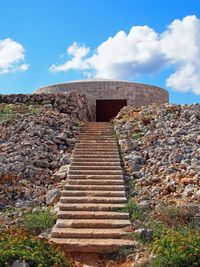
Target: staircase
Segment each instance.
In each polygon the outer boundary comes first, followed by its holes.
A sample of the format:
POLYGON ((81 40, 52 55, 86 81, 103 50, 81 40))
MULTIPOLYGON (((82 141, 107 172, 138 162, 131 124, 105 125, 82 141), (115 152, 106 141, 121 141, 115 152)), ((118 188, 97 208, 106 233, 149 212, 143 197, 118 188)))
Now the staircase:
POLYGON ((68 179, 60 198, 56 224, 52 230, 50 241, 61 244, 66 246, 67 251, 75 251, 98 252, 102 253, 111 252, 116 249, 126 246, 135 246, 133 241, 124 239, 128 231, 130 225, 129 214, 113 211, 114 209, 125 207, 126 202, 125 189, 116 140, 113 136, 114 132, 109 123, 93 122, 83 124, 74 150, 68 175, 68 179))

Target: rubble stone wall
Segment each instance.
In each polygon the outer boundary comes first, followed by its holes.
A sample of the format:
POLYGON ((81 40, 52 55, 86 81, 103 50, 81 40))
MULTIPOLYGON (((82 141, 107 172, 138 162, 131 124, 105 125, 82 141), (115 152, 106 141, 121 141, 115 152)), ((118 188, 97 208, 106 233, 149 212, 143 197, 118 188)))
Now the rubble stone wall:
POLYGON ((5 110, 8 110, 10 117, 0 120, 0 210, 7 205, 15 205, 15 207, 24 207, 24 205, 52 204, 50 198, 52 189, 54 194, 57 187, 62 188, 62 184, 66 179, 72 151, 76 143, 76 138, 80 129, 81 121, 89 121, 93 120, 93 99, 81 93, 74 92, 67 94, 38 94, 29 95, 23 94, 19 95, 0 95, 0 113, 5 116, 5 110))
POLYGON ((91 96, 87 96, 84 94, 77 92, 69 92, 68 94, 66 93, 58 93, 54 94, 54 93, 31 94, 18 94, 4 95, 0 95, 0 103, 8 103, 13 104, 20 103, 24 103, 37 104, 35 103, 44 104, 51 104, 53 108, 53 110, 63 113, 68 113, 66 114, 74 115, 78 119, 84 121, 93 121, 94 119, 94 100, 91 96))
POLYGON ((165 90, 159 87, 143 84, 125 81, 109 80, 97 80, 89 80, 75 81, 57 84, 50 85, 39 88, 34 92, 38 94, 43 93, 58 93, 78 91, 78 92, 85 93, 91 95, 96 99, 127 99, 127 104, 136 107, 144 106, 149 105, 153 103, 164 104, 169 102, 169 93, 165 90))

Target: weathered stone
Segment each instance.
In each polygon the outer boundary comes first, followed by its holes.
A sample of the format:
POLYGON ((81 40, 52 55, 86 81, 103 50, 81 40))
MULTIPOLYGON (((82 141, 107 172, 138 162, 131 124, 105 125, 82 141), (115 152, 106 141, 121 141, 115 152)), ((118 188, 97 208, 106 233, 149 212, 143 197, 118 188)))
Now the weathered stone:
POLYGON ((140 238, 149 239, 151 239, 153 234, 153 230, 149 229, 145 229, 141 228, 143 229, 138 229, 134 231, 135 233, 139 234, 140 238))
POLYGON ((30 267, 30 265, 26 262, 23 260, 21 263, 19 260, 15 260, 17 261, 14 261, 12 265, 9 266, 12 267, 30 267))
POLYGON ((56 189, 55 189, 48 191, 45 196, 47 205, 52 205, 56 203, 60 198, 61 194, 60 190, 56 189))

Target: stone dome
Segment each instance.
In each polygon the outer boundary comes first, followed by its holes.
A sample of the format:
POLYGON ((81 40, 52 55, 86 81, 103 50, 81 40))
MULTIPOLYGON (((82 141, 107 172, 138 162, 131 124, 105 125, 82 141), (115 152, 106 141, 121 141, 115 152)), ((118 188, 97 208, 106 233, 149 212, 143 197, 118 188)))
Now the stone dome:
POLYGON ((55 84, 44 86, 40 88, 36 89, 34 93, 40 94, 41 93, 60 93, 79 92, 87 94, 93 96, 97 100, 108 100, 120 99, 127 100, 127 104, 137 107, 154 103, 162 104, 163 103, 169 102, 169 93, 164 89, 156 86, 145 84, 137 83, 128 81, 105 79, 85 79, 81 80, 78 80, 55 84))

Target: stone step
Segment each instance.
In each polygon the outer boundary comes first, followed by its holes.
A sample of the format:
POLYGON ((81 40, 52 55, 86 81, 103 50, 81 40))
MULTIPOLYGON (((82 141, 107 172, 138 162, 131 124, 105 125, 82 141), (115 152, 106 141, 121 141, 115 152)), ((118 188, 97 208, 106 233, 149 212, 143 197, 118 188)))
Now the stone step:
POLYGON ((70 166, 70 168, 75 167, 83 167, 83 166, 87 168, 92 167, 94 166, 98 168, 101 167, 99 168, 104 167, 106 168, 109 167, 107 168, 114 167, 112 168, 119 167, 121 168, 121 166, 119 162, 97 162, 99 161, 95 162, 95 161, 91 163, 92 162, 75 162, 73 160, 70 166))
POLYGON ((56 227, 63 228, 73 227, 74 228, 119 228, 126 227, 131 225, 130 220, 109 219, 103 220, 105 219, 57 219, 56 223, 56 227))
POLYGON ((79 133, 80 134, 97 134, 97 135, 101 133, 102 134, 113 134, 111 135, 115 134, 114 130, 112 129, 107 129, 103 128, 105 129, 81 129, 79 133))
POLYGON ((120 162, 119 158, 93 158, 95 157, 88 158, 78 157, 74 157, 76 158, 72 158, 72 163, 79 162, 95 162, 96 165, 97 162, 102 163, 100 162, 107 163, 105 162, 111 163, 109 162, 114 163, 120 163, 120 162))
POLYGON ((103 141, 102 139, 98 140, 80 139, 77 139, 77 143, 80 144, 88 145, 93 144, 95 144, 101 146, 109 144, 110 145, 114 145, 118 144, 115 142, 117 141, 113 139, 111 140, 105 140, 103 141))
POLYGON ((71 180, 76 179, 74 180, 79 179, 83 179, 87 180, 96 179, 94 180, 98 179, 115 180, 119 179, 123 181, 123 175, 121 174, 96 174, 93 172, 94 173, 93 175, 91 170, 90 174, 88 171, 88 174, 71 174, 71 172, 68 173, 68 179, 71 180))
POLYGON ((119 204, 114 204, 108 203, 104 204, 94 203, 60 203, 59 201, 58 206, 60 211, 112 211, 118 209, 125 208, 126 206, 126 204, 125 203, 119 204))
POLYGON ((101 131, 97 132, 93 132, 89 131, 90 132, 86 131, 88 132, 80 132, 78 136, 78 138, 82 138, 86 137, 95 138, 93 137, 98 138, 107 138, 105 137, 113 138, 115 137, 115 133, 110 131, 111 132, 104 132, 106 131, 99 132, 101 131))
POLYGON ((113 192, 116 191, 120 191, 124 193, 125 192, 125 188, 124 185, 76 185, 66 184, 65 186, 64 184, 64 189, 67 190, 82 190, 82 192, 89 190, 93 191, 97 191, 102 190, 113 192))
POLYGON ((97 135, 95 134, 91 134, 87 133, 89 134, 81 134, 77 136, 77 140, 92 140, 103 141, 108 140, 117 142, 116 141, 114 134, 105 134, 101 133, 97 135))
POLYGON ((84 170, 74 170, 70 168, 69 172, 68 173, 70 176, 71 179, 71 176, 75 175, 79 176, 82 175, 87 175, 85 176, 92 175, 99 175, 103 176, 101 175, 111 176, 120 175, 120 178, 124 178, 122 176, 122 170, 86 170, 88 169, 84 170))
POLYGON ((92 140, 97 141, 103 142, 105 141, 109 141, 116 142, 113 136, 94 136, 87 135, 83 136, 80 136, 79 135, 78 140, 85 140, 90 141, 88 140, 94 141, 92 140))
POLYGON ((72 159, 80 158, 89 159, 87 158, 99 159, 97 160, 104 158, 102 159, 106 159, 105 160, 109 158, 113 160, 114 159, 119 160, 119 154, 110 154, 112 153, 106 154, 85 154, 75 153, 74 155, 73 153, 72 159))
POLYGON ((79 165, 77 165, 73 163, 73 164, 70 165, 70 169, 71 171, 76 170, 81 170, 79 171, 86 170, 91 170, 89 171, 95 170, 100 171, 100 170, 104 171, 111 170, 109 171, 114 170, 112 171, 117 170, 122 171, 121 168, 121 166, 120 165, 116 165, 115 167, 115 165, 109 166, 106 165, 102 166, 97 166, 95 165, 91 166, 91 164, 86 166, 85 164, 79 165))
POLYGON ((78 158, 84 158, 86 161, 89 157, 90 160, 92 158, 98 160, 105 159, 118 160, 119 162, 119 154, 117 153, 98 153, 92 152, 94 153, 73 153, 72 156, 72 160, 78 158))
POLYGON ((115 156, 119 156, 119 152, 117 150, 115 151, 110 151, 112 150, 106 151, 104 151, 100 150, 102 151, 90 150, 85 151, 81 150, 75 150, 74 152, 73 150, 73 155, 81 155, 81 156, 86 154, 87 155, 91 155, 91 156, 95 155, 99 156, 103 155, 104 156, 111 155, 115 156))
POLYGON ((101 196, 108 197, 125 197, 125 192, 123 191, 96 191, 98 190, 94 191, 90 190, 89 191, 83 190, 85 191, 81 190, 77 191, 78 190, 62 190, 61 193, 62 196, 92 196, 99 197, 97 196, 103 197, 101 196))
POLYGON ((118 239, 110 239, 106 238, 102 239, 79 239, 55 238, 51 238, 50 241, 65 246, 67 251, 74 251, 87 252, 106 253, 110 253, 118 249, 125 247, 135 247, 135 242, 130 240, 118 239))
POLYGON ((106 239, 113 238, 120 238, 128 234, 130 233, 128 231, 127 233, 124 229, 118 228, 120 229, 110 229, 104 228, 100 229, 86 228, 82 229, 74 228, 61 228, 55 227, 52 229, 51 236, 51 237, 56 238, 100 238, 108 238, 106 239))
POLYGON ((118 147, 116 146, 112 146, 114 145, 110 146, 105 145, 103 146, 97 146, 95 143, 94 145, 92 144, 88 145, 84 145, 78 146, 79 145, 75 146, 75 147, 74 151, 78 151, 76 150, 83 151, 102 151, 106 152, 112 150, 110 151, 114 151, 118 152, 118 147))
POLYGON ((91 149, 95 148, 99 149, 104 148, 118 148, 117 144, 116 143, 112 144, 107 143, 106 146, 104 143, 103 145, 94 143, 90 143, 90 146, 86 145, 88 144, 81 143, 77 143, 75 146, 75 148, 91 148, 91 149))
POLYGON ((87 136, 92 137, 96 137, 98 138, 103 136, 104 138, 108 136, 109 137, 114 137, 114 134, 116 134, 112 131, 113 132, 109 131, 110 132, 102 131, 103 132, 99 131, 95 131, 97 132, 91 131, 81 131, 78 136, 78 138, 81 137, 89 137, 87 136))
POLYGON ((130 225, 129 214, 125 212, 117 212, 117 209, 121 209, 126 207, 126 201, 125 189, 118 149, 117 143, 114 136, 113 128, 107 123, 93 122, 95 123, 84 123, 81 127, 80 133, 76 140, 75 148, 73 151, 72 159, 68 175, 67 183, 61 193, 61 197, 58 206, 59 210, 57 214, 57 220, 56 224, 52 230, 50 241, 62 244, 66 247, 67 251, 106 252, 111 252, 116 249, 126 246, 135 247, 135 242, 128 240, 120 239, 121 237, 125 238, 127 231, 126 229, 130 229, 130 225))
POLYGON ((118 219, 116 220, 125 219, 129 219, 129 214, 127 213, 121 212, 95 211, 59 211, 57 214, 57 218, 62 219, 118 219))
POLYGON ((63 203, 114 203, 112 204, 119 203, 126 203, 127 201, 126 197, 99 197, 83 196, 79 197, 77 196, 75 197, 71 196, 65 197, 67 196, 61 196, 60 198, 60 202, 63 203))
POLYGON ((115 179, 111 180, 113 179, 107 180, 108 179, 104 180, 98 179, 99 180, 95 179, 72 179, 74 180, 70 179, 72 180, 68 180, 68 184, 73 185, 124 185, 124 181, 121 179, 113 180, 115 179))
POLYGON ((94 148, 86 149, 82 149, 78 148, 80 149, 75 149, 73 152, 73 154, 91 154, 92 157, 94 153, 95 154, 99 154, 97 155, 101 154, 105 155, 109 154, 119 156, 119 154, 118 149, 104 149, 102 148, 101 150, 97 150, 94 148))
POLYGON ((94 151, 97 152, 101 152, 105 153, 106 151, 106 153, 110 151, 110 152, 114 152, 119 154, 119 151, 117 146, 106 146, 108 145, 101 146, 86 144, 88 145, 82 145, 80 148, 79 146, 75 147, 74 151, 72 152, 79 152, 77 151, 86 152, 91 152, 89 151, 94 152, 94 151))

